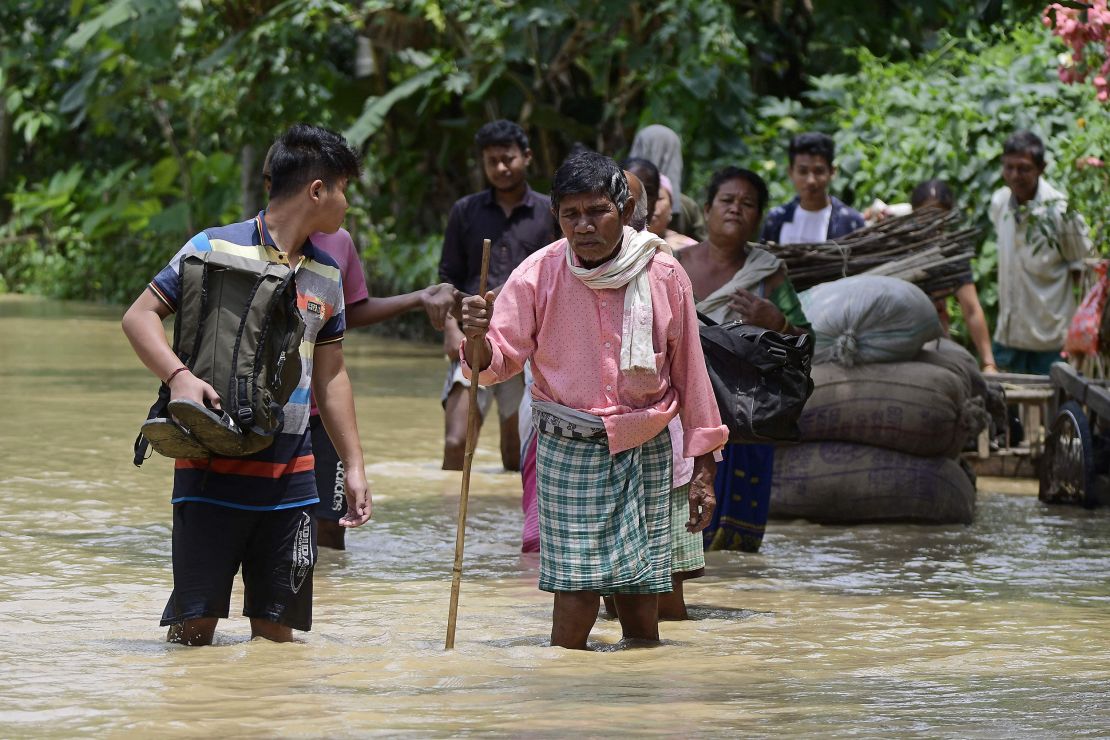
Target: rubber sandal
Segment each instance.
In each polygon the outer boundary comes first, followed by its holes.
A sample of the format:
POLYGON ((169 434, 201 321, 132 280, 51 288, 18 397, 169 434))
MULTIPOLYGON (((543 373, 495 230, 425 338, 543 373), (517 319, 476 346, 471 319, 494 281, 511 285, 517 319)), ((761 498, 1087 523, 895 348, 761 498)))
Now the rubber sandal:
POLYGON ((211 457, 212 452, 204 446, 190 433, 169 419, 163 418, 157 418, 146 421, 141 428, 141 433, 148 441, 152 449, 164 456, 177 459, 203 459, 211 457))
POLYGON ((197 440, 216 455, 233 457, 247 454, 244 436, 229 414, 221 410, 211 409, 190 400, 178 399, 169 402, 168 407, 170 413, 182 426, 186 427, 197 440))

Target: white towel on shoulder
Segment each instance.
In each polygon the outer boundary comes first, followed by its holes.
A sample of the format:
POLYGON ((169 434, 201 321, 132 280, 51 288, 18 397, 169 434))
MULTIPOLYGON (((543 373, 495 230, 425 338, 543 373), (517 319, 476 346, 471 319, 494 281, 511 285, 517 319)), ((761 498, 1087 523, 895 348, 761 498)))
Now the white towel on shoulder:
POLYGON ((651 232, 638 232, 625 225, 621 247, 614 258, 595 268, 590 269, 577 266, 569 242, 566 248, 566 259, 569 270, 588 287, 595 290, 618 289, 628 284, 624 300, 620 369, 624 372, 656 372, 652 335, 653 319, 652 299, 647 269, 657 250, 672 253, 666 242, 651 232))

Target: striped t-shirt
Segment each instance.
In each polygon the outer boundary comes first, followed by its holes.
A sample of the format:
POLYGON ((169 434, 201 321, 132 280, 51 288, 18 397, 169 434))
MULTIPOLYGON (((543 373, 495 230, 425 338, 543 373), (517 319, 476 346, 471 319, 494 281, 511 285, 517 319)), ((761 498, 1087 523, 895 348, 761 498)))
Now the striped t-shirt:
MULTIPOLYGON (((274 510, 308 505, 318 501, 308 423, 314 346, 342 340, 345 327, 343 295, 340 272, 335 260, 307 240, 302 249, 303 258, 297 269, 295 280, 298 304, 306 325, 300 350, 302 369, 300 380, 284 409, 284 426, 271 446, 253 455, 233 458, 182 459, 176 460, 172 502, 200 501, 247 510, 274 510)), ((181 294, 180 266, 183 258, 191 254, 214 251, 271 262, 286 263, 286 256, 274 244, 265 226, 263 210, 255 219, 226 226, 208 229, 191 238, 149 285, 150 290, 172 311, 176 311, 181 294)))

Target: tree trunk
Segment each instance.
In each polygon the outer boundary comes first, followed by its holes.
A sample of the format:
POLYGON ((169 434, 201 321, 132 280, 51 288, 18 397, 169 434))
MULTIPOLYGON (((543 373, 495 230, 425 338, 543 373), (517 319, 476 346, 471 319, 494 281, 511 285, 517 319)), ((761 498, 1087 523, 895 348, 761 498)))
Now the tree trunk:
POLYGON ((247 217, 251 217, 264 207, 266 201, 261 173, 262 167, 256 147, 251 144, 245 144, 240 151, 241 170, 240 175, 241 199, 241 211, 247 217))
MULTIPOLYGON (((12 130, 12 118, 3 102, 3 97, 0 97, 0 196, 6 195, 9 191, 10 157, 12 130)), ((6 220, 9 210, 9 201, 5 197, 0 197, 0 218, 6 220)))

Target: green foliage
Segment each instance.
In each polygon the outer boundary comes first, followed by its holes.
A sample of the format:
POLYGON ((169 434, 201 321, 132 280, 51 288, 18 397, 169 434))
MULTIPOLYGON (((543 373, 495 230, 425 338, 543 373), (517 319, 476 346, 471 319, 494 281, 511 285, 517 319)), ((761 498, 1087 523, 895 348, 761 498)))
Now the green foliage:
MULTIPOLYGON (((177 178, 177 161, 168 157, 149 167, 130 160, 108 172, 89 173, 81 164, 56 173, 47 181, 29 185, 22 181, 10 195, 12 210, 9 221, 0 228, 0 277, 8 290, 40 293, 60 298, 105 299, 118 303, 131 299, 188 237, 188 216, 177 178)), ((235 160, 222 152, 205 157, 195 152, 188 159, 194 188, 193 198, 211 224, 235 219, 235 212, 226 206, 236 193, 228 185, 236 176, 235 160)))
POLYGON ((7 195, 0 211, 10 217, 0 228, 0 273, 8 290, 31 290, 69 298, 131 299, 183 242, 202 227, 240 219, 248 208, 241 201, 241 164, 260 170, 259 157, 243 158, 246 145, 262 148, 290 123, 306 116, 329 126, 356 107, 331 98, 346 89, 354 37, 345 6, 324 0, 201 3, 197 0, 76 0, 68 5, 47 0, 15 0, 0 7, 0 26, 8 30, 0 50, 0 96, 8 116, 0 115, 0 186, 7 195), (4 123, 9 120, 16 135, 5 147, 4 123))
MULTIPOLYGON (((241 218, 255 209, 261 156, 274 136, 298 119, 342 129, 363 152, 366 176, 353 188, 348 226, 361 246, 375 293, 410 291, 434 280, 442 229, 453 200, 483 185, 472 142, 476 127, 497 116, 521 121, 535 151, 532 182, 540 190, 574 142, 623 156, 637 128, 655 122, 671 125, 684 139, 688 191, 696 192, 720 164, 742 164, 762 171, 777 202, 790 196, 784 153, 789 135, 808 128, 829 131, 840 145, 839 193, 859 204, 904 199, 917 180, 937 176, 951 181, 968 216, 981 223, 990 191, 999 184, 997 158, 1005 133, 1024 124, 1044 134, 1056 159, 1049 172, 1106 243, 1110 193, 1106 167, 1071 165, 1105 157, 1110 121, 1054 78, 1055 52, 1045 31, 1033 30, 1039 5, 1021 0, 879 0, 875 3, 735 0, 620 2, 609 0, 371 0, 355 3, 331 0, 9 0, 0 8, 0 189, 0 280, 6 289, 39 291, 59 296, 129 300, 186 239, 203 227, 241 218)), ((992 301, 990 242, 978 258, 985 303, 992 301)))
POLYGON ((875 199, 906 203, 915 184, 934 177, 947 180, 969 222, 983 229, 984 241, 974 270, 982 303, 991 320, 997 300, 995 255, 987 212, 991 193, 1002 185, 1000 159, 1003 141, 1013 131, 1027 127, 1045 140, 1049 165, 1045 176, 1067 194, 1070 207, 1086 217, 1100 251, 1110 251, 1110 191, 1106 167, 1086 165, 1088 158, 1104 159, 1110 147, 1110 120, 1086 91, 1061 85, 1056 76, 1056 49, 1046 30, 1032 23, 1007 33, 983 37, 949 36, 939 48, 910 61, 894 62, 858 48, 855 52, 859 70, 856 74, 832 74, 812 79, 813 90, 805 95, 805 105, 789 100, 765 100, 760 104, 754 130, 745 139, 747 150, 740 160, 758 166, 771 187, 773 203, 792 198, 785 153, 789 137, 800 130, 821 130, 836 138, 838 174, 832 189, 862 210, 875 199))

